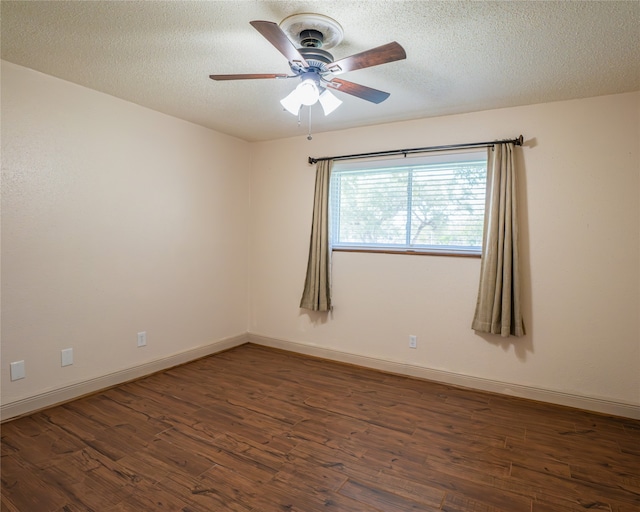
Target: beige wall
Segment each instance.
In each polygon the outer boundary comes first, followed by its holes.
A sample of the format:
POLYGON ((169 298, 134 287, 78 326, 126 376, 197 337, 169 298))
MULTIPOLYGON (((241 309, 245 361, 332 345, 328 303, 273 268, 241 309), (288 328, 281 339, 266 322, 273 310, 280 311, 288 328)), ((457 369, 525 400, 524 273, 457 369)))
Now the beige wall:
POLYGON ((2 68, 2 405, 179 354, 250 331, 258 339, 278 340, 292 348, 309 347, 436 371, 522 386, 629 404, 640 405, 640 93, 627 94, 398 123, 323 134, 254 144, 250 144, 6 62, 2 68), (529 142, 521 152, 522 258, 525 271, 525 314, 529 334, 521 340, 477 335, 469 328, 476 297, 479 260, 466 258, 340 253, 334 255, 334 311, 331 316, 309 315, 298 308, 306 266, 314 173, 306 157, 512 137, 522 133, 529 142), (9 382, 9 362, 25 359, 27 379, 9 382), (60 367, 60 349, 74 347, 75 365, 60 367), (148 347, 136 349, 136 332, 148 332, 148 347), (408 335, 418 335, 418 350, 408 349, 408 335))
POLYGON ((252 175, 250 331, 265 338, 352 354, 403 364, 511 384, 629 404, 640 404, 640 250, 640 175, 639 136, 640 93, 634 93, 391 124, 316 135, 310 143, 305 137, 256 144, 252 175), (335 253, 333 267, 335 310, 329 317, 298 310, 305 274, 315 170, 306 163, 307 156, 324 156, 515 137, 522 133, 528 143, 519 155, 525 318, 529 335, 518 340, 476 334, 469 328, 476 298, 480 260, 467 258, 346 253, 335 253), (408 349, 408 335, 418 335, 418 349, 408 349))
POLYGON ((119 371, 247 332, 247 266, 250 144, 34 71, 4 62, 2 71, 2 405, 119 371), (25 359, 27 379, 9 382, 9 362, 25 359), (73 346, 75 365, 61 368, 60 350, 73 346), (147 331, 148 345, 143 349, 136 346, 138 331, 147 331))

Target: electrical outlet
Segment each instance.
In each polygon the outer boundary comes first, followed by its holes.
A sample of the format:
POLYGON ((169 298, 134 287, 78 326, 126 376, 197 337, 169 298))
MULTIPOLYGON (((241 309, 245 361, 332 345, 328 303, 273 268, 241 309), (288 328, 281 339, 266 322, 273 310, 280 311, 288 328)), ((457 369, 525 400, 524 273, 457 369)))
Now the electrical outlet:
POLYGON ((417 348, 417 336, 414 335, 410 335, 409 338, 409 347, 415 349, 417 348))
POLYGON ((137 333, 137 345, 138 347, 142 347, 146 346, 147 342, 147 340, 146 335, 147 337, 146 331, 142 332, 137 333))
POLYGON ((11 381, 13 381, 25 378, 26 374, 25 373, 25 364, 24 360, 20 360, 22 361, 18 361, 10 363, 10 377, 11 381))
POLYGON ((68 366, 73 364, 73 348, 66 348, 68 349, 63 349, 61 352, 61 366, 63 367, 68 366))

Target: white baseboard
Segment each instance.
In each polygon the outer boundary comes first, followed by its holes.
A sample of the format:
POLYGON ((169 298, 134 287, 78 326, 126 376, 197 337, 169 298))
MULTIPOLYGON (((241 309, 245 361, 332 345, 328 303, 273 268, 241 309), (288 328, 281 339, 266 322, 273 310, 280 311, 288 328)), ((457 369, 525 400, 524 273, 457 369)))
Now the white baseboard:
POLYGON ((332 349, 298 343, 249 333, 248 341, 256 344, 322 358, 374 369, 396 374, 409 376, 442 383, 550 403, 606 414, 636 419, 640 419, 640 406, 635 404, 566 393, 558 391, 492 380, 423 367, 406 363, 392 361, 339 351, 332 349))
POLYGON ((77 383, 5 404, 0 405, 0 421, 4 421, 81 397, 129 381, 250 342, 256 344, 355 365, 447 384, 561 405, 591 411, 636 419, 640 419, 640 406, 634 404, 566 393, 557 391, 481 378, 371 357, 330 349, 247 333, 224 339, 212 343, 160 359, 77 383))
POLYGON ((247 343, 248 339, 247 333, 227 338, 205 345, 133 367, 128 368, 91 379, 79 382, 23 399, 0 405, 0 421, 5 421, 15 417, 30 413, 78 398, 85 395, 97 392, 104 389, 136 379, 222 351, 247 343))

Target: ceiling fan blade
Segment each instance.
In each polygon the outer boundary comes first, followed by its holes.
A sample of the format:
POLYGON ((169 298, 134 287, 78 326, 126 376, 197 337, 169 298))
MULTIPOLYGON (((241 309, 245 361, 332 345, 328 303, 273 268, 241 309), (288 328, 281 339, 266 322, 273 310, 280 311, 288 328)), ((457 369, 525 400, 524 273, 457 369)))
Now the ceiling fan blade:
POLYGON ((335 90, 346 93, 377 104, 387 99, 391 95, 389 93, 344 80, 335 78, 326 84, 326 86, 335 90))
POLYGON ((289 39, 284 31, 276 23, 267 21, 251 21, 250 24, 257 30, 277 49, 292 63, 298 63, 304 67, 308 67, 308 64, 304 58, 289 39))
POLYGON ((327 66, 327 69, 333 74, 340 74, 346 72, 378 65, 404 59, 406 58, 406 53, 402 46, 396 42, 392 42, 339 60, 327 66))
POLYGON ((225 80, 233 80, 256 79, 262 79, 285 78, 289 78, 290 76, 286 74, 221 74, 219 75, 210 75, 209 77, 214 80, 218 81, 225 80))

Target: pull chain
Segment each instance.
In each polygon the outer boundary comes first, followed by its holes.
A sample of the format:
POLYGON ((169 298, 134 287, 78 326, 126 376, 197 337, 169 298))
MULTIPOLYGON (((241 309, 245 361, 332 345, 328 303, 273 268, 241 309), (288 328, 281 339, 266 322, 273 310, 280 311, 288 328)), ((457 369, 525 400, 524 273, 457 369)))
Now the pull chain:
POLYGON ((307 140, 312 140, 311 129, 311 106, 308 107, 309 112, 308 119, 309 124, 308 127, 308 133, 307 140))

